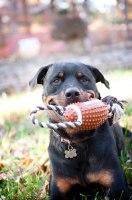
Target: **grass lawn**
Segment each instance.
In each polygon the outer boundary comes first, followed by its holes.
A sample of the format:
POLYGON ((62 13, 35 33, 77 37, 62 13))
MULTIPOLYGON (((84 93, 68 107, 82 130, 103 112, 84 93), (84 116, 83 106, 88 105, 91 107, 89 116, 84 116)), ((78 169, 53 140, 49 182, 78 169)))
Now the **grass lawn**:
MULTIPOLYGON (((31 122, 29 118, 30 111, 38 105, 42 105, 41 98, 41 90, 40 86, 37 90, 32 93, 28 90, 11 96, 7 96, 4 92, 0 98, 0 164, 0 200, 5 200, 3 199, 12 200, 37 200, 41 199, 45 195, 44 190, 44 184, 47 179, 49 175, 49 164, 47 161, 46 166, 42 167, 38 166, 38 162, 43 155, 47 148, 49 140, 49 130, 34 126, 31 122)), ((127 100, 130 102, 125 106, 126 110, 126 115, 122 118, 120 122, 122 126, 129 128, 132 132, 132 88, 131 90, 132 82, 132 70, 114 70, 107 73, 105 77, 110 81, 111 85, 111 89, 109 90, 105 88, 102 84, 98 83, 98 87, 103 97, 107 95, 113 95, 120 99, 127 100)), ((126 144, 126 150, 122 155, 120 159, 127 178, 128 183, 131 190, 132 190, 132 144, 129 144, 128 138, 125 138, 126 144), (128 153, 131 158, 128 163, 128 153)), ((47 120, 44 114, 41 112, 38 117, 42 122, 47 120)), ((102 199, 96 191, 94 200, 102 199)), ((83 195, 81 199, 86 199, 83 195)), ((48 195, 45 199, 48 200, 48 195)))

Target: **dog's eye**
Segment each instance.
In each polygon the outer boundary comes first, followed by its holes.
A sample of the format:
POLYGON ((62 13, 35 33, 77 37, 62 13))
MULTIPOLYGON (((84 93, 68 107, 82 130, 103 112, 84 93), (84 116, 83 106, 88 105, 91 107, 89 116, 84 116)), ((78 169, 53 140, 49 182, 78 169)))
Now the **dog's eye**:
POLYGON ((82 77, 81 80, 81 81, 85 83, 89 80, 85 77, 82 77))
POLYGON ((61 80, 58 78, 57 78, 53 80, 53 83, 57 83, 55 84, 60 83, 61 80))

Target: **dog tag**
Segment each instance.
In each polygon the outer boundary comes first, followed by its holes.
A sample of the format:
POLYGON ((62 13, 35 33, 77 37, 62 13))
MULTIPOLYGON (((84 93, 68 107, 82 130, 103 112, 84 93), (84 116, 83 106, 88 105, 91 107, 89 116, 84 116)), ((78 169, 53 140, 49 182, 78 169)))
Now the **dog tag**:
POLYGON ((77 156, 76 149, 75 149, 70 145, 68 145, 68 150, 65 150, 64 154, 65 152, 65 158, 72 158, 77 156))

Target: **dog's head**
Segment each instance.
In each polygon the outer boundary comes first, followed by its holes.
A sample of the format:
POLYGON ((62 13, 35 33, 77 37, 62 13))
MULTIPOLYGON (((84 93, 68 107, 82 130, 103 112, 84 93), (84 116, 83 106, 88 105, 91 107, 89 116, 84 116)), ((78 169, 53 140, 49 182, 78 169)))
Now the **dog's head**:
MULTIPOLYGON (((80 63, 74 62, 56 62, 58 63, 51 64, 47 66, 40 68, 33 78, 29 83, 31 90, 34 90, 38 83, 43 85, 43 90, 42 97, 44 104, 55 105, 66 106, 71 103, 76 102, 84 102, 90 99, 95 97, 100 99, 100 95, 97 89, 96 84, 98 82, 104 83, 106 87, 109 88, 109 83, 104 77, 99 70, 94 67, 80 63)), ((60 120, 53 111, 49 111, 48 116, 51 121, 59 122, 60 120)))
MULTIPOLYGON (((104 83, 106 87, 109 88, 109 83, 104 77, 98 69, 89 65, 81 64, 83 63, 69 62, 56 62, 58 63, 51 64, 47 66, 40 68, 33 78, 29 83, 31 90, 34 90, 38 83, 43 85, 42 101, 43 99, 44 104, 66 106, 71 103, 76 102, 83 102, 87 101, 92 98, 99 98, 100 100, 100 95, 97 89, 96 84, 98 82, 104 83)), ((49 120, 53 122, 60 122, 60 118, 52 111, 48 111, 50 112, 47 112, 49 120)))
POLYGON ((81 64, 83 63, 69 62, 59 62, 57 63, 51 64, 47 66, 40 68, 29 84, 30 85, 32 90, 34 90, 37 84, 42 84, 43 86, 43 92, 42 97, 45 104, 59 105, 64 106, 68 105, 69 103, 86 101, 90 98, 100 98, 100 95, 97 89, 96 84, 98 82, 104 83, 106 87, 109 88, 109 83, 104 77, 98 69, 89 65, 81 64))

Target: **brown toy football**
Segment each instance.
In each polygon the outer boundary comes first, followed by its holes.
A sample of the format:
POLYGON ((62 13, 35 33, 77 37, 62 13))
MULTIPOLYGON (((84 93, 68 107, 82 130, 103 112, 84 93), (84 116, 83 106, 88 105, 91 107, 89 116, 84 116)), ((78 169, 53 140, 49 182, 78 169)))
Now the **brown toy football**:
POLYGON ((92 100, 85 102, 83 102, 73 103, 67 106, 65 111, 64 112, 63 117, 64 115, 64 121, 69 122, 74 122, 82 120, 82 124, 79 126, 75 128, 67 128, 67 132, 72 133, 74 133, 78 131, 88 130, 92 130, 98 127, 104 123, 108 117, 108 108, 106 104, 101 101, 97 99, 92 99, 92 100))
POLYGON ((32 121, 32 123, 37 125, 41 127, 42 128, 49 128, 54 130, 59 129, 63 129, 68 133, 73 134, 79 131, 90 130, 94 129, 98 127, 104 123, 107 118, 108 118, 109 124, 110 126, 118 121, 124 114, 124 109, 123 104, 128 102, 121 100, 119 101, 116 97, 110 96, 106 96, 101 100, 95 99, 91 99, 87 102, 83 102, 73 103, 65 107, 63 106, 56 106, 50 105, 38 106, 30 113, 30 117, 32 121), (59 119, 62 120, 58 123, 47 123, 38 121, 35 116, 36 113, 42 110, 54 110, 55 113, 59 114, 59 119))

